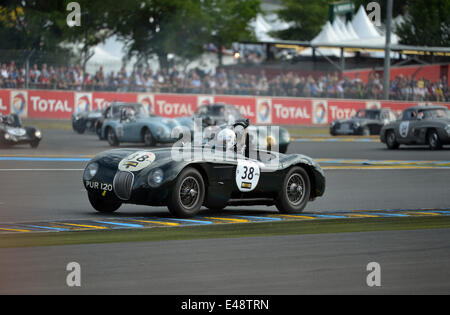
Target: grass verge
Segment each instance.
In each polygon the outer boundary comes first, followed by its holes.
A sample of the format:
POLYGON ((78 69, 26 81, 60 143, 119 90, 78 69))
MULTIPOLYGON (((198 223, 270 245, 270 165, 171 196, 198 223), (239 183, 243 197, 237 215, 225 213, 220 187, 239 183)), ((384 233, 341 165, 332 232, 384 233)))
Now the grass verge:
POLYGON ((72 130, 72 124, 70 120, 24 120, 22 125, 27 126, 34 127, 41 130, 72 130))
POLYGON ((254 236, 268 236, 302 234, 312 234, 331 233, 406 230, 429 229, 450 228, 450 217, 430 217, 389 218, 343 219, 308 221, 289 221, 269 223, 224 224, 208 226, 198 226, 171 228, 156 228, 129 230, 90 231, 12 234, 0 235, 0 248, 65 245, 110 243, 123 242, 139 242, 194 239, 247 237, 254 236))

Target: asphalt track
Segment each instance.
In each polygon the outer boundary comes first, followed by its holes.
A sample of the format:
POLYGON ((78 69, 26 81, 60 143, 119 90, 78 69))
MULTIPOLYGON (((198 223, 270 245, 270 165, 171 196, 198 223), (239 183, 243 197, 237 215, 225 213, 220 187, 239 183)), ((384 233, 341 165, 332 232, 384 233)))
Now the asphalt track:
POLYGON ((223 294, 227 295, 270 294, 448 294, 450 290, 450 271, 448 264, 450 257, 450 229, 443 230, 398 231, 282 236, 241 238, 237 239, 217 239, 93 245, 79 245, 21 249, 0 249, 0 294, 26 293, 31 294, 187 294, 223 294), (66 285, 67 263, 77 261, 81 268, 81 287, 70 288, 66 285), (366 269, 368 262, 378 262, 381 269, 381 287, 367 287, 366 278, 369 273, 366 269))
MULTIPOLYGON (((448 270, 450 238, 450 230, 400 231, 329 235, 309 235, 216 240, 172 241, 154 243, 65 246, 42 248, 0 250, 0 293, 136 293, 215 294, 382 293, 450 293, 450 279, 448 270), (70 261, 77 261, 86 266, 86 284, 81 288, 70 291, 65 285, 65 264, 70 261), (368 288, 365 283, 366 263, 376 260, 387 269, 382 288, 368 288)), ((90 156, 110 148, 106 142, 100 142, 93 134, 79 135, 69 131, 44 131, 44 139, 37 150, 24 146, 0 150, 0 223, 82 219, 101 220, 106 216, 94 212, 89 204, 81 181, 82 171, 90 156), (45 160, 49 157, 69 157, 76 160, 45 160), (43 160, 19 160, 32 156, 43 160)), ((333 168, 333 163, 324 163, 327 180, 326 195, 309 204, 304 213, 354 210, 444 208, 450 208, 450 169, 445 167, 419 168, 368 168, 363 164, 354 164, 355 167, 333 168)), ((346 140, 313 141, 293 141, 287 153, 299 152, 321 160, 350 159, 396 161, 450 161, 450 149, 433 152, 424 147, 407 147, 394 151, 386 150, 384 145, 375 141, 352 141, 346 140)), ((127 205, 120 209, 115 217, 169 216, 167 209, 127 205)), ((276 213, 274 207, 239 207, 248 215, 276 213)))

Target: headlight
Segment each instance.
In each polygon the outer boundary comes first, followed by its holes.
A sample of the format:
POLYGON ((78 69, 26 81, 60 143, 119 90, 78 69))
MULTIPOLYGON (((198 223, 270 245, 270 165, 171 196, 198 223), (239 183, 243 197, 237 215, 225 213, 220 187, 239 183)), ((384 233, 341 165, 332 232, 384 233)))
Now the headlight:
POLYGON ((96 162, 89 164, 86 168, 84 172, 83 179, 87 181, 91 180, 97 173, 98 171, 99 166, 96 162))
POLYGON ((333 120, 330 125, 332 127, 336 124, 335 120, 334 122, 333 120))
POLYGON ((163 171, 159 168, 156 168, 149 173, 148 178, 148 183, 151 187, 156 188, 160 186, 162 184, 164 177, 163 171))
POLYGON ((4 136, 5 139, 8 140, 12 137, 7 133, 5 133, 4 136))
POLYGON ((38 130, 36 130, 35 133, 35 137, 37 138, 41 138, 42 136, 41 132, 38 130))
POLYGON ((355 130, 356 129, 360 127, 360 123, 359 122, 355 122, 353 126, 354 126, 355 130))

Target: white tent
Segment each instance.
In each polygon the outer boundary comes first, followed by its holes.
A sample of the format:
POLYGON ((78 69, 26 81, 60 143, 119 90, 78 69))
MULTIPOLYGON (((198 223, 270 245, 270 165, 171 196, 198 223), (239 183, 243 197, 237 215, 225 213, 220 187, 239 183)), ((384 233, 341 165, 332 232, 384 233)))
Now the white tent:
POLYGON ((359 38, 354 29, 352 25, 353 24, 349 22, 349 23, 346 24, 346 28, 347 32, 351 37, 353 40, 358 39, 359 39, 359 38))
MULTIPOLYGON (((339 38, 343 36, 342 33, 336 33, 332 24, 328 21, 325 25, 322 30, 311 42, 311 43, 316 45, 325 44, 335 43, 339 41, 339 38)), ((334 56, 340 56, 340 49, 326 48, 319 48, 315 50, 319 55, 334 56)), ((311 56, 313 52, 312 48, 308 48, 300 52, 300 55, 307 56, 311 56)), ((346 56, 350 56, 347 53, 346 56)))
POLYGON ((360 7, 357 13, 354 17, 352 21, 352 25, 355 31, 359 38, 364 39, 381 37, 380 36, 374 25, 369 19, 363 6, 360 6, 360 7))
MULTIPOLYGON (((384 46, 386 38, 377 29, 369 19, 363 6, 361 6, 351 22, 348 22, 346 25, 338 18, 336 18, 332 25, 329 21, 324 25, 321 31, 311 42, 313 44, 334 45, 345 44, 359 46, 357 45, 368 46, 384 46)), ((340 49, 328 48, 330 49, 319 48, 320 54, 325 55, 340 56, 340 49)), ((391 34, 391 44, 397 44, 399 40, 395 34, 391 34)), ((300 54, 303 55, 312 55, 312 49, 304 49, 300 54)), ((375 52, 371 52, 370 55, 376 57, 380 56, 383 53, 375 52)), ((344 56, 351 56, 353 53, 345 53, 344 56)))
POLYGON ((358 39, 357 35, 353 33, 354 34, 349 33, 345 24, 340 18, 336 18, 334 22, 333 23, 333 27, 338 28, 342 34, 343 36, 342 38, 346 40, 353 40, 358 39))
POLYGON ((312 44, 326 44, 333 43, 339 41, 339 37, 338 36, 335 32, 330 22, 328 21, 323 28, 319 34, 312 40, 311 41, 312 44))

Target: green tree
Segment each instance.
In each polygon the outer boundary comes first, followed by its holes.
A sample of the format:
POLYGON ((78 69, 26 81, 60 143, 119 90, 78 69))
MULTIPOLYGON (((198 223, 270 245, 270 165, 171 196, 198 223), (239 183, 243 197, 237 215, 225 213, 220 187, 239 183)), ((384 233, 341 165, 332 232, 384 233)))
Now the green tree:
POLYGON ((60 21, 65 19, 62 2, 54 0, 46 1, 37 1, 25 0, 21 1, 5 0, 0 5, 0 37, 2 42, 1 49, 11 49, 22 50, 27 49, 52 50, 50 51, 61 50, 59 44, 63 30, 60 27, 60 21))
POLYGON ((275 36, 281 39, 288 40, 301 40, 308 41, 312 39, 320 32, 328 17, 329 4, 333 0, 282 0, 282 9, 278 10, 278 16, 283 20, 287 22, 293 22, 294 26, 285 30, 274 32, 275 36))
POLYGON ((203 0, 203 10, 209 18, 209 24, 210 42, 214 44, 218 49, 219 64, 222 65, 222 46, 230 46, 234 42, 250 40, 254 40, 255 38, 254 30, 249 26, 252 19, 256 18, 257 14, 261 12, 260 8, 261 4, 260 0, 203 0))
POLYGON ((112 13, 114 17, 109 25, 125 44, 129 57, 135 56, 140 60, 145 60, 154 55, 158 56, 161 67, 166 68, 168 65, 167 55, 171 53, 183 59, 193 59, 202 53, 203 49, 203 45, 208 36, 208 21, 201 9, 199 1, 191 0, 145 0, 141 1, 130 1, 126 2, 126 6, 117 12, 112 13))
POLYGON ((450 46, 450 1, 446 0, 416 0, 408 2, 408 13, 405 18, 405 23, 401 24, 397 30, 397 34, 400 38, 400 43, 408 45, 435 46, 441 46, 446 47, 450 46))

